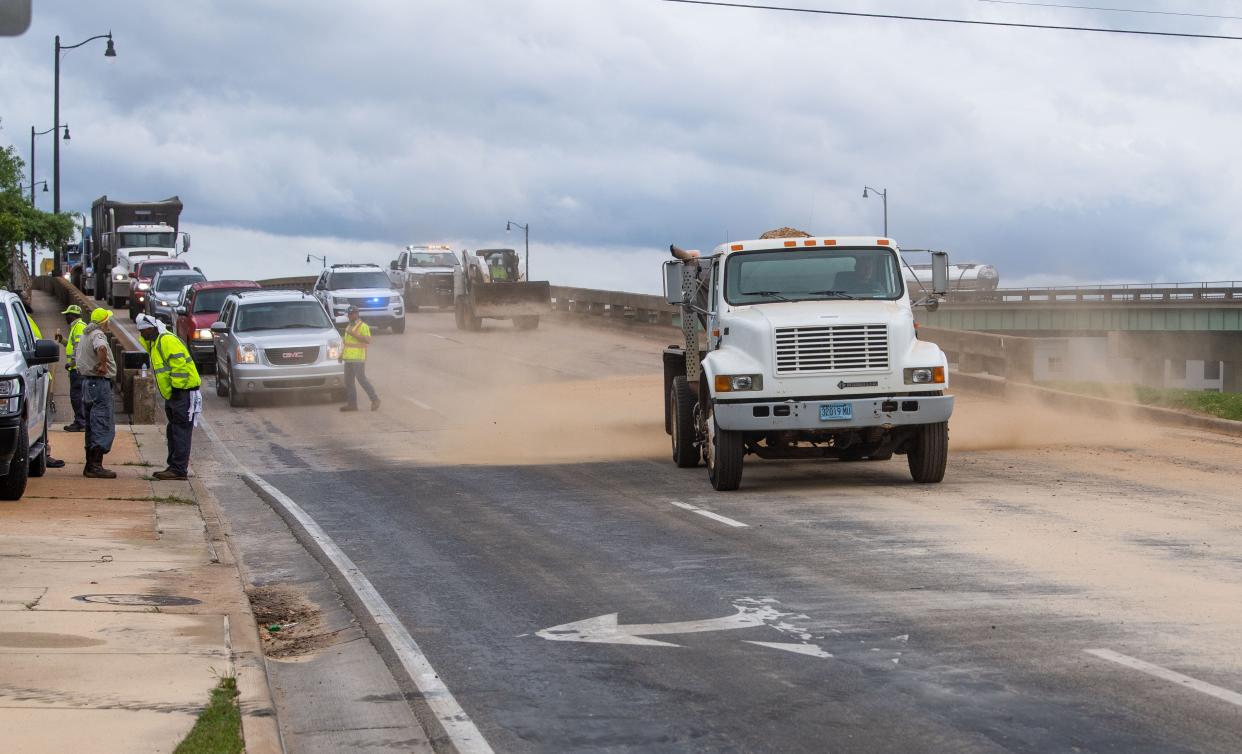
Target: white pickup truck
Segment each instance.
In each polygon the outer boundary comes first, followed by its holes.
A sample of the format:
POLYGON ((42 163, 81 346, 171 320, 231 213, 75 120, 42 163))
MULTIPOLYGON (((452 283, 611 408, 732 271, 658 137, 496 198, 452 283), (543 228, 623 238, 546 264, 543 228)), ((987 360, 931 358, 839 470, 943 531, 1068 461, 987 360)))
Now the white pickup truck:
POLYGON ((715 490, 734 490, 740 485, 744 458, 883 460, 904 453, 915 482, 941 482, 947 463, 948 423, 955 399, 944 394, 948 384, 947 359, 939 347, 916 337, 912 306, 936 307, 947 282, 947 254, 934 253, 933 295, 914 300, 903 278, 901 252, 891 238, 806 236, 740 241, 719 245, 709 257, 671 247, 675 259, 665 263, 666 301, 680 306, 685 344, 669 347, 663 354, 666 431, 671 435, 673 460, 680 467, 695 467, 703 459, 715 490))
POLYGON ((454 303, 454 275, 460 267, 460 262, 450 248, 444 245, 414 246, 406 246, 397 259, 390 261, 388 276, 403 293, 407 312, 417 312, 420 307, 452 307, 454 303))
POLYGON ((60 350, 56 341, 36 340, 28 322, 25 308, 17 295, 9 291, 0 291, 0 500, 18 500, 24 495, 28 477, 42 477, 47 468, 48 444, 50 366, 59 360, 60 350))

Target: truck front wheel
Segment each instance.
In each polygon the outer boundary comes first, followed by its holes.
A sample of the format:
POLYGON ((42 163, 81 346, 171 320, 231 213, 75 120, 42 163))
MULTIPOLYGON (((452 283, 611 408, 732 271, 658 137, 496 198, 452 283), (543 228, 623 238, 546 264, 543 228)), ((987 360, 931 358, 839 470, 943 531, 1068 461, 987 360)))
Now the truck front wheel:
POLYGON ((920 483, 937 483, 943 480, 947 464, 948 442, 948 422, 933 423, 919 426, 912 445, 907 453, 907 458, 913 481, 920 483))
POLYGON ((739 488, 742 475, 745 447, 743 432, 733 430, 726 430, 719 428, 712 410, 706 421, 708 431, 705 446, 705 457, 709 480, 716 491, 733 491, 739 488))
POLYGON ((700 454, 695 444, 696 432, 694 413, 696 398, 685 376, 678 376, 673 378, 668 398, 672 429, 671 438, 673 460, 679 468, 691 468, 698 465, 700 454))

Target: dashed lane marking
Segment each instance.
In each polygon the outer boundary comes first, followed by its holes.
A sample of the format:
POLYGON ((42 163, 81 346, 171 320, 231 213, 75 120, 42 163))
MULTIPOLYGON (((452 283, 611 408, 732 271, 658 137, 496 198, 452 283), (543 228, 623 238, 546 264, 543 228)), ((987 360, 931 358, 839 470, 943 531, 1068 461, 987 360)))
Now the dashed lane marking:
POLYGON ((428 659, 392 609, 358 567, 304 509, 278 489, 240 463, 206 420, 200 420, 201 425, 214 444, 231 462, 249 484, 261 490, 271 503, 278 504, 296 520, 344 578, 386 639, 459 754, 490 754, 494 751, 462 707, 457 702, 428 659))
POLYGON ((748 524, 736 520, 690 504, 678 501, 671 501, 672 505, 727 525, 736 528, 749 528, 748 524))
POLYGON ((1235 692, 1138 659, 1106 649, 1084 649, 1087 654, 1145 673, 1213 697, 1242 708, 1242 693, 1235 692))

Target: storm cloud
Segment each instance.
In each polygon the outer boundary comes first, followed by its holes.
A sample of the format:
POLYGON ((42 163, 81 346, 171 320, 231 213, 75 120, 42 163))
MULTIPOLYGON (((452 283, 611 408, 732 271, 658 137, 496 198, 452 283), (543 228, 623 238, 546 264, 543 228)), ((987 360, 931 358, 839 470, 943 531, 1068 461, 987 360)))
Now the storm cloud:
MULTIPOLYGON (((383 262, 405 243, 448 242, 461 247, 522 241, 503 232, 508 218, 532 224, 533 273, 557 282, 645 291, 659 287, 656 262, 669 242, 704 248, 786 224, 833 235, 881 232, 881 202, 860 196, 863 184, 889 189, 890 232, 903 246, 948 249, 955 259, 992 261, 1005 282, 1242 279, 1236 211, 1242 192, 1238 169, 1242 43, 961 27, 683 6, 647 0, 419 0, 415 2, 125 2, 85 4, 36 0, 34 24, 24 37, 0 40, 0 138, 28 152, 28 126, 51 126, 52 36, 69 43, 112 29, 119 57, 105 62, 99 42, 67 54, 62 71, 62 120, 72 125, 73 139, 62 151, 62 208, 84 212, 98 194, 146 200, 178 193, 195 236, 195 261, 214 277, 306 273, 306 253, 383 262)), ((954 0, 806 0, 808 7, 1241 34, 1242 22, 1075 12, 954 0)), ((50 177, 50 136, 39 144, 39 178, 50 177)), ((1227 14, 1229 3, 1202 0, 1194 12, 1227 14)), ((1131 3, 1133 7, 1172 8, 1173 3, 1131 3)))

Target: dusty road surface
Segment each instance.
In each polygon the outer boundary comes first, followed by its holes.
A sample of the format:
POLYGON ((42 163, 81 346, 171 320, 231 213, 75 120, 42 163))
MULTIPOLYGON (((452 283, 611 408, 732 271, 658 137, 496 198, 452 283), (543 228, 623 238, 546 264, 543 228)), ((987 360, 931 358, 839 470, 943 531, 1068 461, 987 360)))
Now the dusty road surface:
MULTIPOLYGON (((523 334, 500 322, 479 333, 457 333, 447 313, 419 313, 404 335, 378 337, 368 369, 384 400, 380 413, 342 414, 324 399, 267 401, 239 410, 210 395, 206 418, 239 460, 305 509, 373 583, 495 751, 1044 752, 1239 752, 1242 741, 1242 440, 1082 417, 962 395, 951 428, 953 452, 944 484, 912 485, 903 458, 873 463, 750 463, 740 493, 712 493, 704 471, 674 468, 662 429, 658 338, 554 324, 523 334)), ((231 460, 198 460, 200 474, 228 473, 231 460)))

